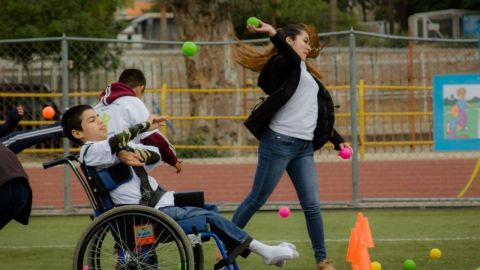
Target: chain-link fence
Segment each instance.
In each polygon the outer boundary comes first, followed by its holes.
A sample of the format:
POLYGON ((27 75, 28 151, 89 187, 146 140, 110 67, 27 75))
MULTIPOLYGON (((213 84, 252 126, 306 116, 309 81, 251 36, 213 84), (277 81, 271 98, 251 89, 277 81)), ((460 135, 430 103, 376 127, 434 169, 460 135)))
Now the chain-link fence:
MULTIPOLYGON (((352 159, 352 169, 348 179, 351 184, 346 193, 340 200, 357 206, 359 202, 418 200, 459 200, 453 190, 460 190, 473 172, 478 152, 456 152, 440 153, 433 151, 432 79, 434 75, 476 73, 480 70, 478 40, 420 39, 351 31, 320 34, 321 39, 327 44, 317 58, 313 60, 322 72, 324 81, 338 106, 336 128, 352 144, 357 155, 352 159), (448 179, 444 181, 440 176, 455 177, 455 181, 448 179), (445 185, 428 186, 439 180, 445 185)), ((54 122, 41 119, 41 108, 47 105, 56 105, 59 114, 69 106, 75 104, 95 104, 101 90, 116 80, 124 68, 138 68, 144 71, 147 79, 147 91, 143 101, 153 113, 170 115, 170 122, 164 131, 175 146, 181 158, 218 158, 233 163, 255 163, 257 141, 241 124, 263 94, 256 86, 257 74, 232 62, 225 70, 234 82, 211 89, 189 89, 186 66, 188 61, 180 52, 181 42, 128 41, 66 37, 58 38, 0 41, 0 94, 3 116, 18 105, 24 105, 26 113, 19 129, 31 129, 54 122), (220 130, 214 136, 205 136, 209 132, 198 132, 199 122, 205 122, 201 129, 220 130), (199 108, 194 101, 208 99, 208 107, 199 108)), ((33 152, 68 152, 68 144, 52 141, 25 151, 29 156, 33 152)), ((330 144, 314 155, 321 164, 338 163, 339 159, 330 144)), ((200 49, 210 47, 220 50, 230 47, 233 42, 199 42, 200 49)), ((465 197, 480 198, 478 184, 465 197)), ((251 42, 261 49, 266 39, 251 42)), ((65 205, 70 200, 66 194, 65 205)), ((206 61, 200 57, 194 61, 206 61)))

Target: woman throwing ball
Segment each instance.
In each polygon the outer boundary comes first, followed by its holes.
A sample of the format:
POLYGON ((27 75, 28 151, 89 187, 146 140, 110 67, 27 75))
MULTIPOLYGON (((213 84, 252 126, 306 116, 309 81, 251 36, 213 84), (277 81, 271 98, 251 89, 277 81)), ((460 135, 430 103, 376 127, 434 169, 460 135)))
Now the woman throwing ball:
POLYGON ((253 47, 243 44, 235 48, 235 60, 241 65, 259 73, 258 86, 269 96, 251 114, 244 124, 260 142, 258 153, 258 164, 252 189, 247 197, 235 212, 232 221, 238 226, 243 228, 254 214, 267 200, 277 185, 281 177, 286 169, 295 188, 306 219, 307 227, 314 252, 318 270, 334 270, 333 265, 327 259, 319 197, 316 168, 313 156, 313 152, 319 149, 328 141, 332 142, 337 150, 347 147, 351 148, 337 132, 334 128, 334 105, 331 97, 320 80, 321 76, 319 71, 305 60, 309 58, 315 58, 319 52, 319 41, 314 28, 303 24, 291 24, 277 30, 267 23, 260 21, 260 26, 246 25, 250 32, 268 34, 273 45, 263 53, 257 52, 253 47))

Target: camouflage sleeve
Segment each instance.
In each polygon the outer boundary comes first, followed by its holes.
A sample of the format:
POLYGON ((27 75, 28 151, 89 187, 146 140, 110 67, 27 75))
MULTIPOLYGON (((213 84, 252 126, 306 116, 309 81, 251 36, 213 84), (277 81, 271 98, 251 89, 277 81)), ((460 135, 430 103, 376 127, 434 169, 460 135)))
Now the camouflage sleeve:
POLYGON ((146 149, 135 149, 134 151, 141 155, 142 158, 146 166, 147 165, 154 164, 160 160, 160 156, 157 152, 146 149))
POLYGON ((129 141, 130 141, 141 133, 142 133, 148 130, 151 124, 147 121, 142 123, 134 125, 113 136, 109 139, 109 143, 112 153, 117 153, 121 150, 126 148, 129 141))

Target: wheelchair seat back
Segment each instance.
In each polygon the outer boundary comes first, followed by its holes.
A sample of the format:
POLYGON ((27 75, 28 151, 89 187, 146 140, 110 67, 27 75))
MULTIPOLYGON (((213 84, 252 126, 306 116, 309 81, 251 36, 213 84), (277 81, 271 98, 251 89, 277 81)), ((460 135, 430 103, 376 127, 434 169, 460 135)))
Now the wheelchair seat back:
POLYGON ((80 167, 86 178, 86 184, 93 195, 93 205, 96 217, 115 206, 114 205, 109 194, 110 191, 115 189, 120 185, 131 180, 133 178, 129 167, 120 163, 108 168, 97 171, 94 167, 88 166, 83 163, 80 163, 80 167))

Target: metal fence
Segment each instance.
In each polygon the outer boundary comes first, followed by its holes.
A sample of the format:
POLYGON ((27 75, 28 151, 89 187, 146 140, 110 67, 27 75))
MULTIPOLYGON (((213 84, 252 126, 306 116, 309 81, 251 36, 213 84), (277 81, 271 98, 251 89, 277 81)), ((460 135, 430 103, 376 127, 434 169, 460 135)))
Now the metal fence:
MULTIPOLYGON (((94 104, 101 90, 116 79, 123 69, 135 67, 143 70, 147 78, 147 90, 144 100, 152 112, 170 115, 171 123, 164 131, 177 148, 181 157, 226 157, 238 161, 255 161, 257 141, 243 128, 234 128, 241 140, 234 144, 210 144, 201 138, 192 137, 192 122, 197 121, 215 121, 217 125, 240 126, 263 93, 255 87, 257 74, 233 64, 230 68, 238 74, 236 87, 232 89, 188 89, 184 58, 180 51, 181 42, 129 41, 72 37, 63 36, 56 38, 13 40, 0 40, 0 96, 3 116, 18 103, 26 106, 26 115, 20 126, 28 129, 53 122, 43 120, 40 114, 42 106, 55 103, 62 111, 74 104, 94 104), (209 114, 193 116, 191 100, 194 95, 213 96, 212 108, 227 100, 239 100, 222 115, 209 114), (171 48, 160 48, 166 44, 171 48)), ((359 189, 362 178, 362 162, 377 161, 376 166, 384 166, 387 171, 391 165, 378 162, 389 160, 443 160, 458 159, 470 161, 478 158, 478 152, 437 153, 433 151, 432 76, 439 74, 479 73, 480 67, 480 45, 477 39, 452 40, 448 39, 428 39, 381 35, 352 30, 341 32, 319 34, 320 38, 326 42, 335 35, 335 43, 328 44, 314 61, 321 71, 338 108, 336 128, 352 144, 357 155, 353 156, 351 174, 352 183, 351 196, 348 200, 354 206, 370 199, 387 201, 392 198, 365 194, 359 189)), ((49 143, 25 151, 25 153, 54 152, 67 153, 71 150, 67 141, 49 143)), ((337 160, 336 154, 330 145, 314 155, 317 160, 329 162, 337 160)), ((65 168, 65 204, 69 207, 69 173, 65 168)), ((200 49, 204 46, 229 46, 234 42, 199 42, 200 49)), ((260 47, 267 40, 259 39, 250 42, 260 47)), ((406 194, 399 197, 406 199, 423 196, 406 194)), ((431 200, 437 197, 427 195, 431 200)), ((480 197, 476 192, 474 198, 480 197)))

